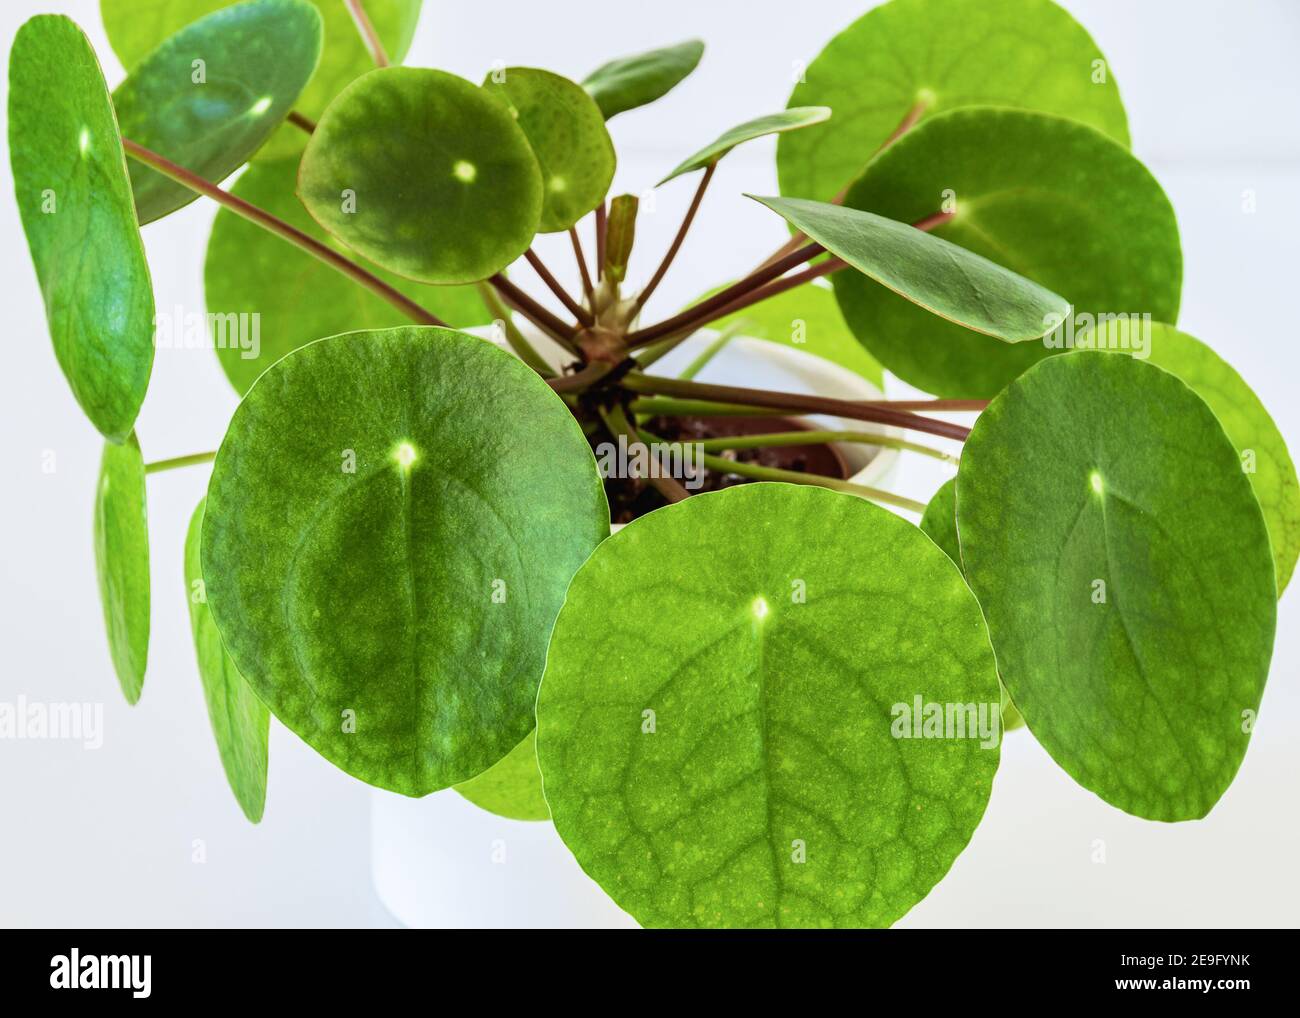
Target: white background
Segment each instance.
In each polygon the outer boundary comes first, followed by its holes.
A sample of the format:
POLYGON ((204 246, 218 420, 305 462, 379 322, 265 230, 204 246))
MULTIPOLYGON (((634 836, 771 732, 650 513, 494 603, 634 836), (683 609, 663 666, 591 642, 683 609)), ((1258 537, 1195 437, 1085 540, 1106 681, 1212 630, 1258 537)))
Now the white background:
MULTIPOLYGON (((0 741, 0 923, 11 926, 218 925, 357 925, 390 923, 369 887, 367 838, 369 793, 273 722, 267 818, 257 828, 245 823, 224 783, 195 671, 180 574, 185 524, 206 483, 205 467, 155 475, 149 489, 154 596, 149 669, 142 702, 130 709, 118 693, 106 648, 93 571, 90 506, 101 443, 74 403, 55 363, 15 207, 7 160, 0 171, 0 250, 4 287, 4 483, 0 511, 0 699, 103 702, 106 742, 94 753, 68 743, 0 741), (46 449, 57 455, 57 472, 41 472, 46 449), (206 845, 206 863, 191 862, 196 838, 206 845)), ((1181 326, 1209 342, 1242 372, 1300 453, 1295 314, 1300 153, 1300 3, 1292 0, 1073 0, 1067 4, 1106 52, 1128 108, 1135 151, 1161 179, 1179 215, 1186 265, 1181 326), (1257 213, 1241 211, 1245 190, 1256 192, 1257 213)), ((989 926, 1295 925, 1300 913, 1298 782, 1300 775, 1297 592, 1282 601, 1273 670, 1250 751, 1235 783, 1207 820, 1175 826, 1139 821, 1107 806, 1074 784, 1023 731, 1008 736, 988 815, 950 874, 902 925, 989 926), (1098 838, 1105 842, 1105 864, 1092 862, 1098 838)), ((408 63, 442 67, 478 81, 493 62, 542 65, 578 78, 609 57, 699 35, 710 45, 699 71, 659 105, 618 118, 611 126, 621 159, 616 188, 640 193, 682 157, 736 122, 785 106, 794 62, 810 60, 826 40, 870 5, 866 0, 790 4, 773 0, 569 0, 474 3, 429 0, 408 63)), ((757 141, 724 160, 690 241, 654 303, 663 312, 750 266, 786 236, 778 221, 739 192, 775 193, 770 143, 757 141)), ((138 430, 149 460, 214 448, 237 401, 209 351, 159 351, 138 430)), ((144 230, 159 308, 202 308, 201 264, 214 207, 202 201, 144 230)), ((21 20, 42 10, 68 13, 89 32, 112 86, 122 71, 105 42, 94 0, 7 0, 0 8, 0 40, 6 53, 21 20)), ((646 272, 670 237, 695 182, 686 178, 662 189, 658 213, 642 216, 634 268, 646 272)), ((898 480, 903 492, 925 500, 943 475, 909 463, 898 480)))

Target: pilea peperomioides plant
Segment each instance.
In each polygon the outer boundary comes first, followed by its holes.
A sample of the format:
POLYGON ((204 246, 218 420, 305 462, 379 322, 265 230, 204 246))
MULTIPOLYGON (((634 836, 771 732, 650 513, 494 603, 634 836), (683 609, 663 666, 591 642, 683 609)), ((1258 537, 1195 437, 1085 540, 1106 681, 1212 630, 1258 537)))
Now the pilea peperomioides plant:
POLYGON ((178 0, 141 16, 129 3, 103 0, 104 25, 129 77, 110 95, 86 36, 65 17, 36 16, 20 30, 10 57, 10 147, 16 191, 59 362, 84 412, 106 440, 95 506, 95 548, 113 663, 128 700, 141 695, 149 635, 146 474, 214 460, 183 551, 190 616, 217 746, 238 802, 252 821, 263 814, 271 714, 349 775, 415 797, 454 787, 481 807, 521 820, 551 820, 584 869, 643 925, 889 925, 928 893, 967 844, 987 805, 1003 729, 1024 725, 1071 777, 1119 809, 1158 821, 1202 818, 1224 793, 1243 758, 1268 671, 1278 602, 1300 552, 1300 486, 1281 435, 1243 380, 1203 344, 1175 329, 1183 268, 1175 216, 1159 185, 1133 154, 1114 76, 1089 35, 1050 0, 890 0, 843 31, 809 66, 787 109, 733 127, 668 173, 700 177, 671 248, 641 286, 632 285, 637 198, 609 195, 616 159, 605 120, 662 97, 695 68, 704 49, 697 41, 608 63, 580 83, 535 67, 495 69, 479 84, 440 70, 394 66, 411 44, 420 0, 178 0), (139 230, 202 194, 219 203, 204 276, 217 358, 242 398, 218 451, 146 464, 134 430, 160 332, 139 230), (719 162, 737 144, 776 133, 781 195, 755 199, 789 223, 792 239, 751 271, 664 320, 643 322, 642 309, 676 258, 719 162), (693 375, 738 332, 786 343, 795 324, 809 352, 879 381, 880 365, 935 399, 857 401, 700 382, 693 375), (807 466, 774 466, 757 452, 861 442, 954 459, 935 444, 961 442, 959 474, 926 505, 807 466), (712 490, 693 494, 700 475, 603 478, 592 450, 619 439, 678 453, 697 445, 712 490), (581 286, 567 290, 532 249, 537 233, 568 233, 581 286), (649 369, 707 326, 717 338, 677 377, 649 369), (642 495, 629 526, 611 535, 610 510, 632 481, 642 495), (221 341, 242 314, 259 315, 260 346, 221 341), (806 428, 810 414, 871 424, 871 433, 806 428), (523 289, 512 270, 521 259, 546 288, 545 303, 523 289), (933 413, 980 412, 971 430, 933 413), (455 330, 492 324, 497 342, 455 330), (746 435, 717 422, 759 419, 746 435))

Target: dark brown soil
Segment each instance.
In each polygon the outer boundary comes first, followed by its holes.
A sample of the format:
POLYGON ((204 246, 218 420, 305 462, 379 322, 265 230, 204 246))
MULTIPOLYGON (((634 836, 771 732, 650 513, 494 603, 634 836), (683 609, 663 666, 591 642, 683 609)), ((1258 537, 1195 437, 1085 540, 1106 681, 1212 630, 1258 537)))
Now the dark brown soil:
MULTIPOLYGON (((733 435, 763 434, 801 429, 809 427, 798 420, 776 417, 664 417, 651 419, 645 426, 647 431, 667 441, 691 442, 733 435)), ((850 475, 849 467, 840 452, 828 444, 817 445, 770 447, 717 453, 724 458, 780 469, 847 479, 850 475)), ((616 524, 626 523, 666 504, 666 500, 648 481, 633 478, 614 477, 605 479, 605 489, 610 505, 611 521, 616 524)), ((709 469, 705 473, 702 486, 691 489, 692 494, 716 490, 750 482, 751 478, 709 469)), ((598 443, 610 441, 604 434, 593 440, 598 443)))

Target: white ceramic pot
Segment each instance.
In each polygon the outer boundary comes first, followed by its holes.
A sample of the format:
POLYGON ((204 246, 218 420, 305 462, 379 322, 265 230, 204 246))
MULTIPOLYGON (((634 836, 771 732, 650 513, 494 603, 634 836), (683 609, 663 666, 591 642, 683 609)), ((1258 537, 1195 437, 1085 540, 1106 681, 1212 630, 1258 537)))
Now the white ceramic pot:
MULTIPOLYGON (((518 821, 489 814, 449 789, 418 800, 375 789, 372 798, 371 835, 373 880, 380 900, 398 921, 409 927, 631 928, 637 925, 583 872, 550 823, 518 821)), ((698 376, 698 380, 851 399, 879 399, 882 395, 872 384, 849 370, 791 348, 762 340, 738 338, 727 345, 698 376)), ((894 466, 897 452, 850 442, 839 447, 854 472, 853 481, 877 487, 894 466)), ((706 331, 691 338, 655 366, 655 373, 676 374, 706 347, 711 338, 706 331)), ((819 427, 894 432, 861 422, 814 418, 819 427)))

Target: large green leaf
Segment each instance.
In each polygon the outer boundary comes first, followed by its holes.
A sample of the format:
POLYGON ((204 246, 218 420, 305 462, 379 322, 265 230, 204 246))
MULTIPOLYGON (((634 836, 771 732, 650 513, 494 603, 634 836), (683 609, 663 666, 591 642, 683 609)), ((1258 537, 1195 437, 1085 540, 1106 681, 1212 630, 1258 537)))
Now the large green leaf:
MULTIPOLYGON (((946 198, 955 201, 955 216, 932 232, 1063 295, 1078 313, 1149 313, 1158 320, 1177 320, 1183 265, 1176 221, 1168 199, 1147 169, 1124 148, 1087 126, 1043 114, 1009 110, 974 109, 956 111, 932 118, 882 153, 851 188, 844 204, 910 223, 939 211, 946 198)), ((947 398, 989 398, 1027 368, 1054 351, 1041 342, 1010 346, 934 317, 852 273, 839 272, 833 283, 847 324, 885 367, 913 386, 947 398)))
MULTIPOLYGON (((808 67, 790 97, 790 106, 825 105, 836 111, 833 122, 816 130, 781 137, 777 162, 782 194, 825 201, 843 192, 892 133, 912 116, 929 116, 963 106, 980 105, 1026 108, 1071 118, 1099 129, 1126 147, 1129 142, 1126 117, 1113 76, 1090 35, 1052 0, 893 0, 874 8, 835 37, 808 67)), ((990 147, 1005 144, 995 136, 988 139, 990 147)))
POLYGON ((538 227, 543 206, 543 176, 526 136, 507 109, 476 86, 449 73, 429 69, 389 68, 371 72, 354 82, 327 108, 305 151, 300 169, 298 194, 316 220, 348 246, 397 274, 431 283, 464 283, 486 278, 511 263, 527 249, 538 227))
MULTIPOLYGON (((1171 372, 1187 384, 1210 406, 1243 459, 1244 468, 1263 510, 1271 539, 1279 594, 1284 590, 1293 574, 1300 548, 1300 483, 1284 439, 1263 404, 1237 372, 1204 343, 1164 323, 1149 323, 1150 337, 1145 342, 1145 355, 1149 362, 1171 372)), ((1130 329, 1141 327, 1141 323, 1108 322, 1099 330, 1101 346, 1116 345, 1129 350, 1130 329)))
MULTIPOLYGON (((218 182, 243 165, 279 126, 311 76, 319 58, 321 43, 320 18, 315 8, 304 0, 252 0, 212 13, 170 37, 140 63, 113 94, 123 136, 153 150, 210 181, 218 182)), ((137 162, 130 166, 138 217, 142 224, 156 220, 196 199, 196 192, 137 162)))
MULTIPOLYGON (((102 16, 110 44, 129 72, 162 41, 198 18, 232 4, 230 0, 101 0, 102 16)), ((321 15, 324 47, 314 76, 295 104, 295 109, 314 120, 346 85, 375 66, 344 0, 310 0, 321 15)), ((365 0, 365 9, 392 62, 401 63, 409 49, 421 9, 421 0, 365 0)), ((285 125, 255 155, 258 160, 295 158, 305 146, 306 136, 297 127, 285 125)))
POLYGON ((779 113, 756 118, 728 130, 717 139, 682 162, 660 181, 660 185, 680 175, 704 168, 715 163, 739 144, 768 135, 783 133, 823 122, 831 116, 831 108, 823 106, 789 108, 779 113))
POLYGON ((1265 521, 1234 448, 1210 408, 1176 376, 1132 358, 1097 352, 1075 352, 1040 363, 1008 387, 980 416, 964 449, 958 478, 957 517, 963 566, 988 621, 1003 680, 1037 740, 1072 777, 1113 805, 1138 816, 1169 821, 1203 817, 1226 790, 1243 758, 1265 683, 1275 628, 1276 584, 1265 521))
POLYGON ((978 604, 950 561, 910 523, 863 500, 809 486, 757 483, 697 496, 639 519, 601 545, 574 578, 555 628, 537 706, 539 763, 556 828, 583 867, 626 910, 647 926, 887 926, 924 897, 963 849, 983 813, 998 762, 997 682, 993 657, 978 604), (901 739, 900 719, 920 699, 927 705, 981 704, 987 738, 901 739), (791 522, 816 521, 815 531, 791 522))
POLYGON ((548 634, 571 575, 609 530, 608 510, 590 446, 565 405, 531 369, 484 340, 443 329, 411 328, 345 334, 304 346, 269 368, 239 405, 215 461, 204 524, 201 553, 210 609, 239 671, 278 718, 331 761, 365 781, 413 796, 465 781, 504 758, 530 731, 548 634))
POLYGON ((105 443, 95 496, 94 515, 94 547, 99 591, 114 669, 128 703, 139 701, 145 674, 150 630, 150 585, 145 466, 137 440, 133 433, 124 444, 105 443))
MULTIPOLYGON (((340 277, 335 270, 224 208, 217 213, 207 251, 204 272, 206 306, 212 318, 215 350, 223 370, 238 392, 244 394, 263 370, 285 354, 316 339, 349 331, 392 327, 408 323, 404 314, 366 289, 340 277), (247 315, 242 333, 237 315, 247 315)), ((235 183, 233 193, 341 251, 346 250, 312 220, 294 194, 296 167, 290 162, 254 164, 235 183)), ((434 287, 412 282, 367 264, 378 276, 456 328, 484 324, 492 319, 474 287, 434 287)))
MULTIPOLYGON (((883 369, 856 340, 845 324, 829 286, 814 281, 776 295, 711 323, 711 328, 721 331, 737 326, 741 335, 767 340, 809 353, 848 368, 883 389, 883 369)), ((715 290, 702 296, 711 296, 715 290)))
POLYGON ((549 820, 550 814, 542 789, 541 778, 536 759, 536 733, 534 729, 518 746, 492 767, 468 781, 455 786, 455 791, 484 810, 512 819, 530 821, 549 820))
POLYGON ((49 331, 58 362, 80 406, 97 429, 112 442, 124 442, 130 434, 145 395, 152 366, 154 301, 113 107, 97 59, 84 33, 63 16, 40 15, 23 24, 15 37, 9 63, 9 148, 17 203, 44 300, 49 331))
POLYGON ((756 198, 812 239, 893 294, 953 324, 1011 344, 1040 338, 1051 329, 1050 317, 1064 318, 1071 308, 1064 299, 1044 287, 980 255, 904 223, 871 213, 828 203, 774 197, 756 198))
POLYGON ((628 110, 649 104, 666 94, 692 72, 698 64, 704 52, 704 42, 691 40, 677 45, 610 61, 588 75, 581 84, 596 101, 606 119, 628 110))
POLYGON ((226 777, 243 813, 254 824, 263 816, 267 783, 269 712, 242 677, 226 651, 208 608, 200 558, 200 540, 205 501, 201 500, 191 518, 184 548, 184 570, 191 626, 209 717, 226 777))
POLYGON ((540 232, 555 232, 567 230, 604 200, 613 178, 616 162, 615 151, 599 107, 582 87, 559 75, 544 70, 518 67, 490 73, 483 85, 484 90, 508 107, 529 141, 540 166, 545 189, 540 232))

